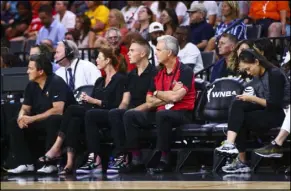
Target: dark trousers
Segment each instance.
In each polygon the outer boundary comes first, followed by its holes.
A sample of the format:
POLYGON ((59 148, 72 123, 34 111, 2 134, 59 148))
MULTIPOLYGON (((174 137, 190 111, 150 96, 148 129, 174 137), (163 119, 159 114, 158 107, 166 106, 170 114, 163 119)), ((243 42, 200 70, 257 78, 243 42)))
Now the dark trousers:
MULTIPOLYGON (((157 149, 161 151, 166 151, 167 153, 170 149, 172 138, 172 128, 177 127, 183 124, 190 123, 191 121, 191 112, 187 111, 180 111, 162 110, 164 111, 159 111, 155 113, 155 119, 157 127, 157 149)), ((140 128, 147 129, 151 125, 153 120, 152 115, 154 113, 135 111, 127 111, 124 115, 124 120, 126 136, 126 145, 127 149, 137 149, 139 145, 139 132, 140 128)))
MULTIPOLYGON (((32 136, 28 136, 33 133, 33 137, 35 140, 41 134, 39 133, 44 133, 46 138, 45 142, 46 150, 50 148, 54 143, 55 142, 62 118, 62 116, 60 115, 53 115, 42 121, 33 123, 28 126, 28 128, 20 129, 17 123, 17 119, 14 119, 10 121, 8 125, 9 129, 8 130, 10 137, 10 148, 15 157, 15 158, 17 165, 26 164, 32 164, 34 163, 33 158, 28 142, 28 137, 32 137, 32 136)), ((33 145, 36 146, 38 145, 33 145)))
POLYGON ((115 148, 113 152, 113 155, 116 156, 124 152, 125 136, 125 130, 123 120, 123 116, 126 111, 125 109, 111 109, 108 114, 109 122, 111 130, 111 134, 115 148))
POLYGON ((109 125, 108 120, 108 116, 109 110, 99 109, 90 109, 92 110, 88 110, 85 115, 85 126, 86 140, 89 153, 101 154, 100 153, 100 143, 101 139, 100 130, 105 127, 107 128, 109 125))
POLYGON ((250 130, 260 134, 267 131, 272 128, 278 127, 282 125, 285 115, 283 110, 271 111, 268 110, 264 107, 250 102, 246 102, 239 100, 234 100, 230 108, 228 120, 228 130, 233 131, 237 133, 236 143, 237 147, 240 152, 245 152, 246 148, 246 142, 248 134, 250 130))
POLYGON ((65 144, 67 147, 69 151, 73 151, 74 152, 78 149, 80 145, 80 141, 81 141, 83 136, 82 136, 84 131, 82 127, 84 123, 84 120, 86 112, 87 111, 92 108, 86 105, 70 105, 66 110, 63 116, 63 121, 62 119, 59 135, 61 137, 65 140, 65 144))

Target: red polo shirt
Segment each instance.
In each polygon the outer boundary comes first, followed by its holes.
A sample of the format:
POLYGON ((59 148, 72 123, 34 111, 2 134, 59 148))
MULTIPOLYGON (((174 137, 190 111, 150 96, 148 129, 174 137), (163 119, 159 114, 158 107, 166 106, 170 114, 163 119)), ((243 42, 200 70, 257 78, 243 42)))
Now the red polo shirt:
MULTIPOLYGON (((175 64, 174 68, 170 74, 167 73, 166 68, 160 70, 154 79, 154 83, 150 89, 147 94, 149 95, 153 95, 153 92, 157 90, 158 91, 167 91, 172 90, 173 87, 176 82, 181 82, 183 85, 183 87, 186 91, 187 92, 185 96, 179 101, 173 104, 175 105, 169 110, 192 110, 194 109, 196 94, 195 84, 195 80, 193 72, 191 68, 185 65, 177 60, 176 64, 175 64)), ((165 110, 165 106, 159 106, 156 111, 165 110)))

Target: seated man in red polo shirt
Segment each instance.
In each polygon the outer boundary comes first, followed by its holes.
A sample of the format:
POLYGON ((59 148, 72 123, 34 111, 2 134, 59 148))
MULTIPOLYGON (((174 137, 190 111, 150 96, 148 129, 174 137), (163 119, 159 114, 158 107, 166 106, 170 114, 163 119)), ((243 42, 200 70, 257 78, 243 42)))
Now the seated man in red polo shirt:
MULTIPOLYGON (((194 84, 194 77, 192 69, 186 65, 182 64, 177 57, 179 49, 178 40, 174 37, 169 35, 165 35, 158 38, 158 43, 156 49, 156 53, 158 61, 163 66, 155 77, 147 94, 146 102, 147 110, 145 111, 150 111, 156 108, 155 119, 157 127, 157 148, 162 154, 160 161, 153 170, 153 172, 158 173, 170 171, 169 153, 171 144, 172 128, 191 122, 192 112, 196 95, 196 92, 194 84)), ((132 161, 121 170, 121 172, 139 172, 145 170, 138 147, 138 130, 147 128, 151 123, 151 112, 147 112, 137 110, 133 110, 124 114, 124 122, 126 133, 126 148, 132 152, 132 161)))

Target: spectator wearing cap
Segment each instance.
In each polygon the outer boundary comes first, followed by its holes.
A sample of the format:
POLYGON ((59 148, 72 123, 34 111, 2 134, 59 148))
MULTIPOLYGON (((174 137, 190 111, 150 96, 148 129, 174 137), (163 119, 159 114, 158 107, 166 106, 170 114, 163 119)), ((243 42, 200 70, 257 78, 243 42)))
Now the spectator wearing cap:
POLYGON ((188 42, 188 37, 189 31, 187 26, 181 26, 177 28, 174 34, 174 36, 178 41, 180 49, 178 55, 178 56, 180 60, 183 64, 194 64, 193 71, 195 73, 196 73, 203 69, 203 63, 200 51, 199 50, 195 45, 190 42, 188 42))
POLYGON ((157 66, 159 65, 156 55, 156 52, 157 38, 163 35, 164 35, 164 28, 162 24, 158 22, 154 22, 150 24, 149 29, 149 34, 150 39, 149 43, 151 48, 150 59, 151 64, 155 64, 153 65, 157 66))
POLYGON ((211 24, 207 23, 206 19, 207 11, 204 5, 202 4, 192 4, 190 10, 189 8, 188 12, 190 16, 190 25, 189 42, 190 42, 197 46, 200 50, 201 51, 203 51, 207 45, 209 40, 214 36, 214 30, 211 24))
POLYGON ((56 1, 55 8, 55 9, 57 13, 55 17, 56 20, 63 24, 65 28, 69 31, 73 30, 75 27, 76 19, 76 15, 67 9, 68 7, 69 1, 56 1))
POLYGON ((215 26, 216 18, 216 17, 218 13, 218 6, 216 2, 214 1, 193 1, 191 5, 191 8, 198 4, 203 4, 205 8, 207 11, 206 19, 208 23, 212 25, 213 26, 215 26))
POLYGON ((39 17, 43 25, 44 25, 40 30, 36 40, 36 44, 40 44, 44 39, 50 39, 53 43, 53 47, 56 48, 58 42, 64 39, 67 30, 63 25, 53 18, 53 10, 51 6, 49 5, 41 5, 38 12, 39 13, 39 17))

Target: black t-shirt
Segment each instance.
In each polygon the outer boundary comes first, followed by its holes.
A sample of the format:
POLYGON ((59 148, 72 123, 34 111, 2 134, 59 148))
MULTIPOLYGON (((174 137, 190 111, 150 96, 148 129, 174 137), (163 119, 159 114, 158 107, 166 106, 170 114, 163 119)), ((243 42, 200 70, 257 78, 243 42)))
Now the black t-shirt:
POLYGON ((108 109, 117 108, 121 102, 122 101, 123 93, 125 92, 127 80, 127 76, 120 73, 115 73, 117 74, 113 75, 111 80, 107 86, 105 88, 105 77, 101 77, 96 80, 93 91, 91 96, 94 98, 101 100, 102 104, 101 107, 100 107, 96 105, 91 105, 97 108, 108 109))
POLYGON ((141 75, 139 76, 136 68, 129 73, 128 76, 128 83, 127 91, 130 92, 131 98, 129 106, 129 108, 134 108, 144 103, 145 103, 147 93, 157 72, 156 67, 149 63, 147 67, 141 75))
POLYGON ((47 78, 43 89, 41 89, 38 83, 34 82, 29 82, 25 90, 23 104, 31 106, 31 114, 33 115, 40 114, 52 108, 53 106, 53 102, 63 101, 65 104, 64 111, 69 105, 77 103, 76 102, 73 93, 62 78, 54 74, 51 75, 47 77, 47 78))

